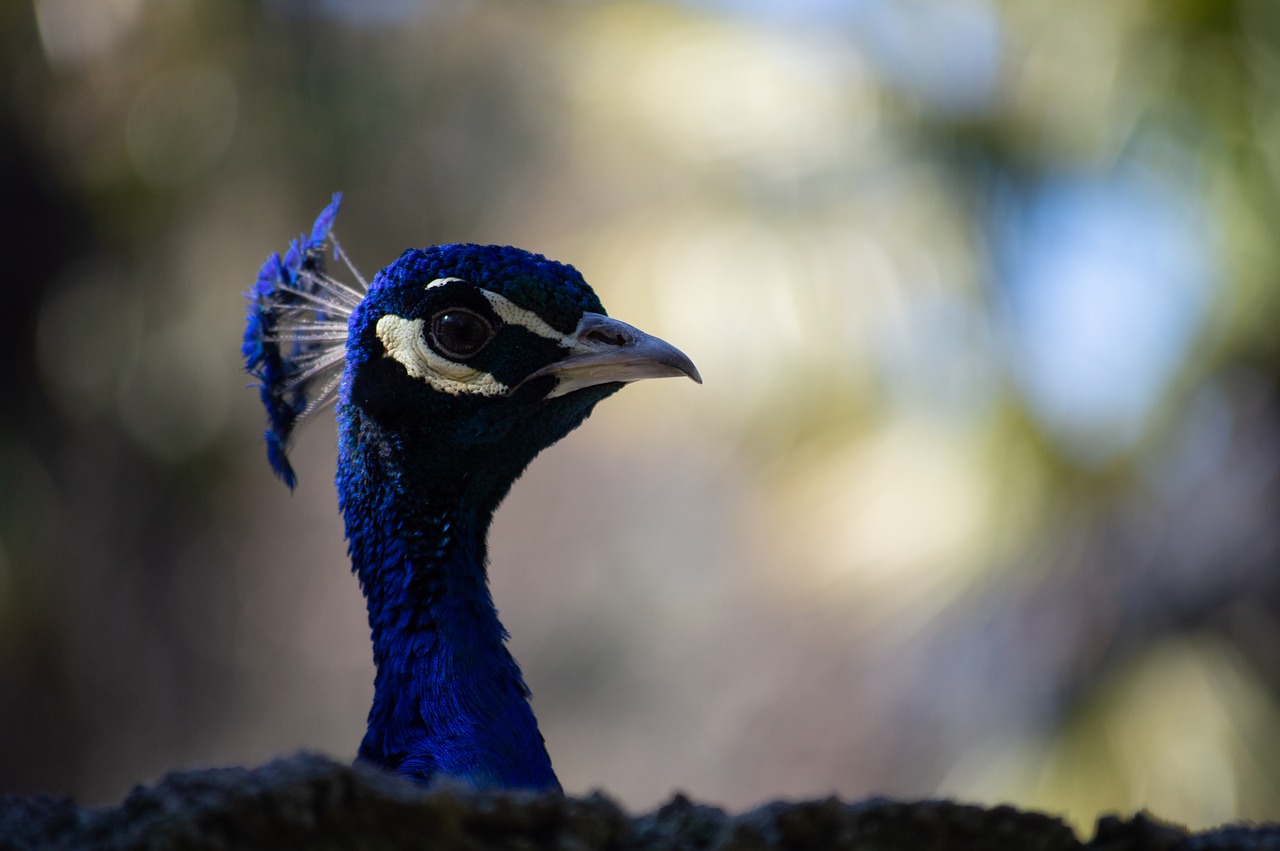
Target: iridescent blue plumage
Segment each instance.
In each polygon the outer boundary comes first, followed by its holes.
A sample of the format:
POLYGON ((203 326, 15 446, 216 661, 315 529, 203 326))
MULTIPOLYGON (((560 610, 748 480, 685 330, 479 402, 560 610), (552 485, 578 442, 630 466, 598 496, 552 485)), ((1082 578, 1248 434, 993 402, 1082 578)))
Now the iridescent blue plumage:
POLYGON ((260 380, 269 422, 268 451, 273 467, 292 487, 293 473, 286 456, 288 440, 301 418, 336 392, 339 445, 336 481, 351 561, 366 597, 376 669, 374 699, 359 757, 424 783, 443 776, 480 788, 559 788, 529 703, 529 691, 513 658, 486 583, 486 537, 493 513, 511 485, 537 453, 582 423, 596 403, 629 381, 671 375, 698 376, 690 361, 672 347, 606 315, 593 291, 574 268, 507 246, 449 245, 408 251, 374 278, 364 295, 324 274, 322 253, 338 203, 337 195, 308 238, 295 243, 284 260, 270 259, 254 287, 244 347, 247 369, 260 380), (341 363, 341 379, 314 390, 341 363))

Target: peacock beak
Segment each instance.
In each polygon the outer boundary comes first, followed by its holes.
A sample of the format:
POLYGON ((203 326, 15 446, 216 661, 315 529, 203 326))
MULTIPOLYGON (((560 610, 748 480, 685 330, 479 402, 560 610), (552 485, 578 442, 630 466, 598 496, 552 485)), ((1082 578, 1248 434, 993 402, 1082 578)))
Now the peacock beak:
POLYGON ((534 372, 526 380, 552 374, 560 381, 547 398, 562 396, 577 390, 601 384, 616 382, 627 383, 650 378, 687 376, 700 385, 702 381, 694 363, 677 348, 624 322, 596 313, 586 312, 574 332, 568 339, 571 343, 571 354, 534 372))

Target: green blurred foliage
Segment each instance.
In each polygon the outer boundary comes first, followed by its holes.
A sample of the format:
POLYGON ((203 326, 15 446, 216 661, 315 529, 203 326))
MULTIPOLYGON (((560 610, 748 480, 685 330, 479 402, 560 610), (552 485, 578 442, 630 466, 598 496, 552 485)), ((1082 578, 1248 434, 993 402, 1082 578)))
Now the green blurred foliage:
POLYGON ((497 521, 493 583, 559 771, 571 792, 599 785, 642 807, 677 787, 736 806, 775 796, 885 793, 1018 801, 1088 822, 1101 810, 1143 808, 1196 825, 1280 811, 1280 530, 1279 288, 1280 8, 1267 0, 1085 3, 607 3, 66 0, 23 0, 0 7, 0 168, 9 277, 0 337, 0 789, 70 792, 100 802, 171 766, 256 760, 304 745, 350 756, 361 733, 371 674, 362 612, 329 489, 333 437, 315 425, 297 447, 302 484, 292 501, 271 479, 258 444, 261 417, 236 360, 244 292, 264 257, 302 229, 336 188, 348 193, 336 232, 367 275, 410 246, 461 240, 518 244, 579 265, 613 313, 676 342, 700 364, 707 386, 631 388, 530 470, 497 521), (1080 431, 1042 395, 1062 376, 1035 366, 1063 326, 1104 354, 1083 362, 1084 399, 1152 398, 1132 419, 1080 431), (1168 364, 1142 387, 1115 365, 1154 340, 1168 364), (1037 256, 1067 266, 1102 244, 1093 278, 1049 278, 1037 256), (1115 232, 1068 217, 1062 199, 1113 218, 1115 232), (1065 288, 1054 310, 1036 306, 1051 284, 1065 288), (1075 327, 1054 325, 1066 307, 1080 312, 1075 327), (1149 301, 1111 301, 1126 286, 1149 301))

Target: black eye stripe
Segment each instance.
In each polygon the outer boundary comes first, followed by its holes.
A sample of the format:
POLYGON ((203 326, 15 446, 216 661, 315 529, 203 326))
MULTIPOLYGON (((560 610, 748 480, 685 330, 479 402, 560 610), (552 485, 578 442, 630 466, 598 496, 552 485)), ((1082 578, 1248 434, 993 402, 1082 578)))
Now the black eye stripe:
POLYGON ((487 301, 480 292, 479 288, 468 282, 457 278, 425 288, 407 307, 407 315, 429 317, 449 307, 462 307, 487 317, 493 322, 494 317, 487 301))

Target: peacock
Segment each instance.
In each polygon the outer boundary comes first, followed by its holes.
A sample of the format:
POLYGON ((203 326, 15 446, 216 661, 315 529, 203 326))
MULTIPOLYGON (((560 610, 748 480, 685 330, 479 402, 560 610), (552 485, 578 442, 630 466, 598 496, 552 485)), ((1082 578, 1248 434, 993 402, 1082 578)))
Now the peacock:
POLYGON ((296 429, 317 411, 334 402, 339 435, 336 483, 350 559, 366 600, 376 669, 373 702, 357 758, 425 784, 442 780, 476 788, 561 789, 529 702, 530 696, 488 589, 486 539, 493 514, 513 483, 537 454, 582 423, 597 403, 631 381, 674 375, 702 381, 691 360, 672 345, 606 315, 597 296, 574 267, 508 246, 453 244, 408 250, 366 284, 331 233, 342 196, 338 192, 307 234, 267 260, 248 296, 250 303, 242 351, 246 370, 256 378, 269 423, 265 436, 269 465, 292 491, 297 480, 287 454, 296 429), (355 279, 348 284, 325 271, 329 246, 355 279))

